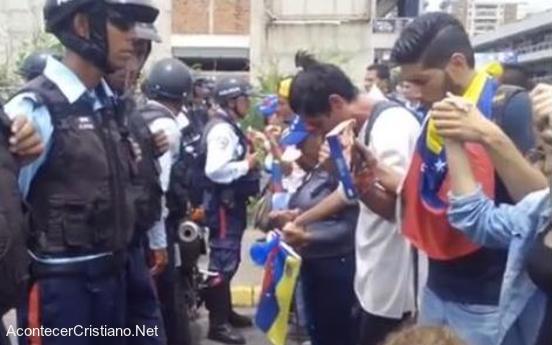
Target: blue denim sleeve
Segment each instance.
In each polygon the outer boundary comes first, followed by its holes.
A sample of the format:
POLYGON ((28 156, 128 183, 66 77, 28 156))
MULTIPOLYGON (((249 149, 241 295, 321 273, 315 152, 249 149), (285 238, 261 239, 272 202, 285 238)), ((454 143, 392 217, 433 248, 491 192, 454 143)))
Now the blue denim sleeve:
POLYGON ((468 236, 473 241, 483 246, 498 248, 507 248, 514 237, 519 236, 527 236, 528 233, 537 231, 540 213, 549 209, 548 189, 530 194, 516 205, 502 204, 496 207, 493 200, 489 199, 479 188, 474 194, 462 196, 450 196, 450 206, 448 212, 448 218, 451 225, 468 236))
POLYGON ((42 138, 45 149, 43 153, 38 158, 21 169, 19 177, 19 187, 24 196, 27 196, 32 181, 38 170, 45 160, 51 145, 51 138, 53 131, 50 114, 46 107, 37 103, 33 94, 28 93, 24 93, 16 96, 5 105, 4 109, 7 115, 12 119, 17 116, 24 115, 28 117, 32 122, 35 128, 42 138))

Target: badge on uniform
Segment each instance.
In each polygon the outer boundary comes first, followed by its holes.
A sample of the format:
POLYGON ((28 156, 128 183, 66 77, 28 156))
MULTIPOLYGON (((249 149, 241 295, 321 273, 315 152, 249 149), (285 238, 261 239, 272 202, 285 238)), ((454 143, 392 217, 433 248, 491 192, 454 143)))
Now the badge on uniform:
POLYGON ((94 130, 95 128, 95 126, 93 122, 90 117, 82 116, 77 118, 78 128, 80 130, 94 130))
POLYGON ((229 138, 225 137, 220 137, 219 139, 218 137, 217 144, 218 146, 221 150, 226 148, 230 143, 230 142, 229 138))

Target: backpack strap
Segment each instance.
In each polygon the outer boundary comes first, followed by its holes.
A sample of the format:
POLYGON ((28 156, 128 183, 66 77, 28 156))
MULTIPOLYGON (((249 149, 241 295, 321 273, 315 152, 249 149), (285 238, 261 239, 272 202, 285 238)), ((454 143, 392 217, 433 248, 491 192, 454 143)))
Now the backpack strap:
POLYGON ((405 108, 398 103, 394 101, 384 100, 376 103, 368 120, 367 126, 364 138, 364 143, 367 147, 370 142, 370 138, 371 132, 376 121, 381 114, 386 110, 397 107, 405 108))

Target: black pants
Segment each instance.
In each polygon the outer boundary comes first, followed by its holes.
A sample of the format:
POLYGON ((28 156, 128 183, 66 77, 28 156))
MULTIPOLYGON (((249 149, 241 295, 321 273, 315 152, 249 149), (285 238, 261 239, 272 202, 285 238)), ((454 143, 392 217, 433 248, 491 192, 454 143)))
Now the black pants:
POLYGON ((154 288, 154 282, 147 266, 143 241, 137 240, 137 242, 129 248, 128 255, 128 260, 126 268, 127 304, 127 326, 134 330, 137 327, 158 328, 158 333, 152 336, 143 336, 135 337, 132 341, 133 345, 166 345, 166 340, 165 331, 161 314, 159 301, 154 288))
POLYGON ((359 345, 378 345, 384 342, 385 339, 392 333, 398 330, 410 317, 410 314, 406 315, 401 319, 394 319, 377 316, 363 311, 361 318, 360 326, 359 345))
POLYGON ((303 284, 303 290, 308 321, 308 329, 312 345, 355 345, 357 330, 356 332, 357 323, 352 311, 356 301, 353 285, 355 266, 355 259, 354 254, 344 256, 316 259, 304 259, 302 264, 301 277, 303 284))

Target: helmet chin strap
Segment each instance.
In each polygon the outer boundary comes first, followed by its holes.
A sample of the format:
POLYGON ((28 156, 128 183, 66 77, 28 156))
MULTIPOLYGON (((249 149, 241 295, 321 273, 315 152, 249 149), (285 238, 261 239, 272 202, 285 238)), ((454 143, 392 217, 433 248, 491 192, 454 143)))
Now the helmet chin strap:
POLYGON ((113 72, 108 63, 108 54, 109 50, 107 34, 107 18, 106 7, 100 0, 93 5, 88 13, 90 32, 90 38, 85 38, 81 37, 74 33, 72 29, 57 32, 56 35, 62 44, 82 57, 93 64, 103 72, 107 74, 113 72))

